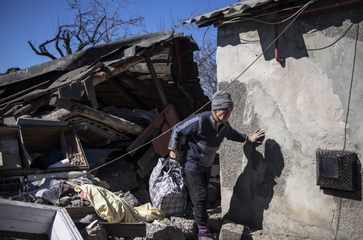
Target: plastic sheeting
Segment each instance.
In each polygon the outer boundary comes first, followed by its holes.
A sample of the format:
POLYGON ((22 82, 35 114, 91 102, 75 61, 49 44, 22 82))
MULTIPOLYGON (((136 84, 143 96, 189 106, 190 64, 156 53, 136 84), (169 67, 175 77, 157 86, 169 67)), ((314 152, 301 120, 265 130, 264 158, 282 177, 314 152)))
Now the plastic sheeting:
POLYGON ((87 196, 99 217, 106 220, 111 223, 116 223, 120 222, 125 223, 150 222, 156 219, 162 219, 165 217, 165 213, 161 209, 152 208, 150 203, 135 208, 131 207, 128 203, 121 198, 104 188, 90 184, 84 184, 86 185, 79 186, 74 189, 79 192, 83 190, 87 195, 87 196))

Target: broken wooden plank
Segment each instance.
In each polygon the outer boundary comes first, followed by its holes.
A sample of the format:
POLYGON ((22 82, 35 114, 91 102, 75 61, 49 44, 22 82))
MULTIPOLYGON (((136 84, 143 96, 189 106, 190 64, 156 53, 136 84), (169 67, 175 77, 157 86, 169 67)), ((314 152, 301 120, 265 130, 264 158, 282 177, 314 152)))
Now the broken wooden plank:
POLYGON ((50 94, 46 94, 46 95, 39 97, 39 98, 32 101, 28 104, 24 106, 18 110, 13 114, 16 118, 20 116, 29 114, 32 112, 45 105, 49 102, 50 98, 50 94))
POLYGON ((89 76, 88 78, 83 81, 83 84, 88 97, 88 100, 90 100, 92 108, 98 109, 98 104, 96 95, 93 84, 93 76, 89 76))
POLYGON ((144 57, 140 56, 137 56, 130 60, 126 61, 127 60, 122 60, 119 62, 112 64, 111 66, 115 68, 113 71, 109 72, 102 71, 94 74, 93 83, 94 86, 99 84, 111 78, 112 78, 125 71, 136 64, 141 62, 144 61, 144 57))
MULTIPOLYGON (((146 237, 146 223, 116 223, 98 222, 99 224, 103 226, 109 236, 122 237, 128 238, 137 237, 146 237)), ((83 229, 90 224, 88 223, 75 222, 75 224, 79 230, 83 229)))
POLYGON ((63 154, 63 158, 69 158, 70 154, 68 151, 67 145, 64 132, 62 128, 59 133, 62 149, 63 154))
POLYGON ((175 51, 172 51, 172 60, 173 64, 172 64, 174 72, 175 72, 175 79, 174 79, 177 83, 179 89, 182 90, 182 91, 186 97, 186 98, 189 102, 190 106, 194 107, 195 105, 195 100, 193 96, 187 89, 183 80, 182 74, 184 74, 180 71, 182 71, 182 67, 179 63, 181 60, 178 61, 177 50, 176 48, 175 51))
POLYGON ((19 105, 21 104, 15 103, 10 103, 5 106, 1 108, 0 109, 0 116, 4 115, 6 113, 15 106, 19 105))
POLYGON ((67 86, 64 86, 58 89, 58 96, 60 99, 67 100, 71 100, 72 96, 71 98, 71 86, 69 85, 65 85, 67 86))
POLYGON ((153 146, 151 146, 140 159, 139 158, 138 164, 142 170, 143 169, 146 168, 147 165, 150 160, 154 157, 156 153, 155 152, 153 146))
MULTIPOLYGON (((153 62, 155 73, 162 74, 171 74, 171 66, 166 63, 154 63, 154 60, 153 62)), ((137 64, 128 70, 131 72, 138 73, 149 74, 151 73, 148 67, 147 63, 139 63, 137 64)))
POLYGON ((156 88, 163 105, 164 109, 166 106, 167 108, 168 102, 166 98, 164 91, 163 93, 163 88, 162 88, 159 80, 157 77, 155 70, 153 66, 153 64, 150 58, 150 56, 146 51, 144 54, 146 62, 148 66, 149 70, 151 74, 156 88))
POLYGON ((101 62, 99 62, 95 65, 91 67, 93 68, 88 69, 87 71, 83 73, 81 77, 78 79, 77 80, 77 81, 81 81, 86 78, 88 77, 95 72, 100 68, 101 68, 105 65, 101 62))
POLYGON ((83 214, 84 216, 88 214, 91 214, 96 213, 94 207, 66 207, 65 209, 67 210, 68 214, 72 216, 73 215, 79 215, 83 214))
POLYGON ((58 95, 60 99, 66 100, 70 100, 72 99, 77 100, 81 100, 82 83, 80 82, 75 82, 71 84, 58 89, 58 95))
POLYGON ((22 91, 17 92, 17 93, 10 96, 4 98, 0 100, 0 104, 1 103, 5 102, 11 99, 21 95, 29 91, 34 89, 47 83, 51 81, 49 80, 43 82, 28 88, 22 91))
POLYGON ((56 98, 58 97, 53 97, 50 102, 50 105, 69 110, 73 113, 77 112, 80 115, 96 121, 98 121, 115 128, 128 133, 138 135, 143 131, 143 128, 139 125, 130 122, 124 119, 107 114, 97 110, 91 108, 85 105, 70 101, 66 101, 56 98))
POLYGON ((172 105, 170 103, 153 121, 134 141, 126 150, 126 151, 131 152, 131 156, 136 153, 135 152, 134 149, 136 149, 143 144, 156 129, 160 128, 163 123, 164 123, 165 113, 167 113, 172 107, 172 105))
POLYGON ((139 168, 137 171, 141 178, 143 178, 150 174, 150 173, 152 170, 156 165, 158 161, 159 157, 160 156, 156 154, 150 158, 147 164, 144 168, 144 169, 139 168))
POLYGON ((48 114, 43 116, 41 119, 50 120, 56 120, 63 121, 67 121, 67 119, 69 119, 78 115, 78 113, 75 113, 70 111, 66 109, 60 108, 48 114))
POLYGON ((161 129, 159 128, 161 136, 154 140, 153 142, 153 146, 155 151, 159 156, 164 157, 169 153, 168 146, 169 140, 170 142, 170 137, 172 132, 171 129, 179 122, 179 118, 173 106, 169 104, 169 106, 163 114, 164 121, 162 127, 161 125, 161 129))
MULTIPOLYGON (((171 74, 157 74, 158 79, 164 81, 172 81, 174 80, 171 74)), ((151 81, 152 77, 151 74, 141 74, 143 75, 135 76, 136 79, 141 80, 148 80, 150 79, 151 81)))
POLYGON ((76 130, 72 129, 72 132, 65 132, 64 134, 66 146, 68 148, 67 153, 68 151, 68 155, 67 157, 71 160, 72 155, 77 154, 75 153, 80 153, 81 151, 78 146, 76 140, 77 140, 75 136, 77 136, 76 130))
POLYGON ((82 83, 80 82, 75 82, 70 85, 71 87, 71 99, 77 100, 81 100, 82 95, 81 90, 82 92, 82 83))

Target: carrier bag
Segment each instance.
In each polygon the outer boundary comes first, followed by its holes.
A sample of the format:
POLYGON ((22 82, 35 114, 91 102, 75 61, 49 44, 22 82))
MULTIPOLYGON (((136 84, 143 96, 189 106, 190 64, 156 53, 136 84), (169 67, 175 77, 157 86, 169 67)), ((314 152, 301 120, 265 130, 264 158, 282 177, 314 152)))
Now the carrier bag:
POLYGON ((178 161, 174 159, 168 158, 159 158, 157 165, 154 168, 149 179, 149 191, 151 202, 154 208, 162 209, 167 217, 174 216, 180 216, 182 215, 186 205, 187 195, 186 187, 183 180, 182 174, 181 167, 178 161))

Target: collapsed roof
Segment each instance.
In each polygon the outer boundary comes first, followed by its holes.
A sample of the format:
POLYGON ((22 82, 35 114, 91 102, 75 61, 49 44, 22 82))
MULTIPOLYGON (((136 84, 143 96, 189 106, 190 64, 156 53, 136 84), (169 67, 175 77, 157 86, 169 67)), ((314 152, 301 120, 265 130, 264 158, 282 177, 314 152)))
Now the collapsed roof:
MULTIPOLYGON (((74 101, 80 104, 92 107, 94 109, 111 106, 119 108, 151 110, 156 108, 160 112, 169 104, 173 105, 180 119, 184 119, 209 102, 209 98, 205 96, 198 77, 198 70, 196 64, 193 60, 193 52, 199 49, 192 37, 167 31, 161 31, 132 37, 91 47, 67 56, 8 74, 0 76, 0 116, 4 117, 10 115, 17 117, 28 114, 54 110, 54 106, 49 105, 51 95, 57 94, 59 98, 74 101)), ((210 109, 207 104, 204 109, 210 109)))

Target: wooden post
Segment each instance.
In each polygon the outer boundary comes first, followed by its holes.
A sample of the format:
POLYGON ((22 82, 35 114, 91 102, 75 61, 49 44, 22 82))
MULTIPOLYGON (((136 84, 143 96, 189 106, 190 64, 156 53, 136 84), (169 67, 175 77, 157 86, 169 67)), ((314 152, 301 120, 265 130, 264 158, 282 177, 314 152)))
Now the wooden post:
POLYGON ((98 107, 97 99, 93 84, 93 77, 92 75, 88 77, 83 81, 84 87, 85 89, 89 100, 90 100, 92 108, 93 108, 97 109, 98 107))
POLYGON ((164 108, 168 106, 168 103, 164 92, 163 91, 162 87, 158 78, 157 77, 155 70, 153 66, 153 64, 149 55, 147 52, 144 52, 145 59, 152 77, 155 85, 157 89, 158 93, 160 97, 164 108))

